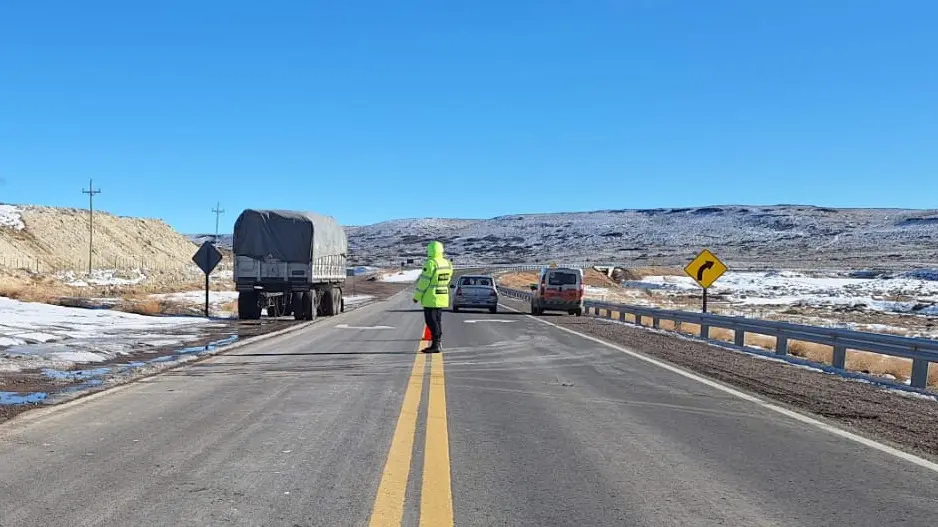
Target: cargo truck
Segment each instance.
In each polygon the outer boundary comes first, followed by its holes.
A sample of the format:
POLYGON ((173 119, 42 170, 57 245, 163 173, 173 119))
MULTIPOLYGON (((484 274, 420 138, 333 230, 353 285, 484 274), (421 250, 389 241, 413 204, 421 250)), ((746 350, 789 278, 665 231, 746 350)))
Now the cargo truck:
POLYGON ((292 316, 297 320, 313 320, 317 315, 332 316, 344 311, 343 288, 347 272, 347 236, 342 226, 332 217, 308 212, 246 209, 240 214, 235 223, 233 237, 234 279, 238 293, 238 318, 245 320, 258 319, 264 310, 269 317, 292 316))

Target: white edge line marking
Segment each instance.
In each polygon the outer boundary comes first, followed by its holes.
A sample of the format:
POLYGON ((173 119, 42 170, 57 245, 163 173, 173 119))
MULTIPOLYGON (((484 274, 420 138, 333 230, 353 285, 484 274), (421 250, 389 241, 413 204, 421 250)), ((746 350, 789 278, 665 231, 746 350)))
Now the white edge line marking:
MULTIPOLYGON (((934 472, 938 472, 938 464, 925 459, 831 425, 810 417, 774 404, 698 375, 626 348, 580 332, 566 328, 545 320, 526 314, 526 317, 555 328, 616 350, 638 359, 752 403, 805 424, 808 424, 827 432, 901 459, 934 472)), ((524 313, 512 307, 503 305, 504 308, 520 313, 524 313)))

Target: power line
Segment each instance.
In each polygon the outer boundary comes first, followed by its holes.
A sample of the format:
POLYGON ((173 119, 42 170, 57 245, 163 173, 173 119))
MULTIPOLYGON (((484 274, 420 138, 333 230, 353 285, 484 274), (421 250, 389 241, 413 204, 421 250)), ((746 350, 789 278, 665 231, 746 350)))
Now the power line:
POLYGON ((215 244, 217 245, 219 237, 219 219, 221 214, 225 213, 225 210, 220 208, 220 202, 217 202, 216 208, 212 209, 212 212, 215 213, 216 217, 215 240, 215 244))
POLYGON ((92 269, 93 234, 93 199, 96 194, 100 194, 102 190, 93 188, 93 180, 89 178, 89 186, 87 190, 83 189, 82 192, 89 195, 89 254, 88 271, 90 276, 92 269))

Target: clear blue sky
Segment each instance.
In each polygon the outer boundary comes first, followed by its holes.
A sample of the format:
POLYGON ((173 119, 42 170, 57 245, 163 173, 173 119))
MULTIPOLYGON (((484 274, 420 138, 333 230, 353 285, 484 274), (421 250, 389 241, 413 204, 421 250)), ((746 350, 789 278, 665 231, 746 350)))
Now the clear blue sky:
POLYGON ((118 214, 161 217, 185 232, 213 230, 216 199, 227 209, 223 231, 245 207, 308 209, 331 214, 348 225, 419 216, 484 217, 510 213, 735 203, 807 203, 837 206, 937 207, 938 199, 938 2, 931 0, 470 0, 382 1, 61 0, 2 2, 0 13, 0 201, 83 207, 88 201, 80 192, 91 176, 103 190, 96 204, 118 214))

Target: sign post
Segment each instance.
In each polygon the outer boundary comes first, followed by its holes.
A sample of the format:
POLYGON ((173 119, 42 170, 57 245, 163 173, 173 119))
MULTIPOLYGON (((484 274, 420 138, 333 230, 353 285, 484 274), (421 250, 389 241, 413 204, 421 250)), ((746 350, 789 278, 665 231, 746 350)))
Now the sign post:
POLYGON ((205 274, 205 317, 209 318, 209 310, 210 302, 209 298, 210 286, 210 274, 222 259, 222 255, 211 241, 205 241, 200 247, 194 255, 192 259, 196 264, 205 274))
POLYGON ((699 253, 697 257, 684 268, 686 274, 701 286, 703 290, 703 304, 702 309, 705 314, 708 310, 708 288, 727 271, 727 266, 709 250, 705 249, 699 253))

